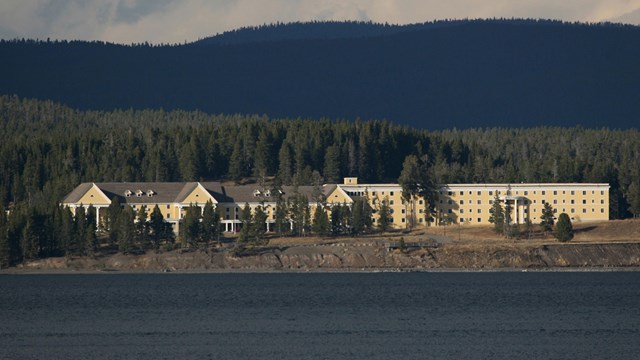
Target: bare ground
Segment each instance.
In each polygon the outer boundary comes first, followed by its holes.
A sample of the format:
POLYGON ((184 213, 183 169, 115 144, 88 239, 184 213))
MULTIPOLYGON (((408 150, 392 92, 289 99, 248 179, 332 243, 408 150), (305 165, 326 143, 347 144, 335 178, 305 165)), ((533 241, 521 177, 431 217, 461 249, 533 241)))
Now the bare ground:
POLYGON ((34 261, 9 270, 9 272, 94 271, 142 271, 147 272, 170 271, 357 271, 391 270, 538 268, 640 268, 640 220, 625 220, 582 224, 575 225, 575 238, 567 244, 558 243, 552 236, 537 232, 515 239, 507 239, 495 234, 490 226, 452 226, 445 228, 422 228, 410 232, 398 231, 354 237, 271 237, 267 245, 250 249, 240 255, 235 255, 225 246, 205 252, 200 250, 187 252, 175 251, 160 253, 149 252, 143 255, 111 255, 94 258, 51 258, 34 261), (398 245, 401 237, 407 245, 407 249, 400 249, 398 245))

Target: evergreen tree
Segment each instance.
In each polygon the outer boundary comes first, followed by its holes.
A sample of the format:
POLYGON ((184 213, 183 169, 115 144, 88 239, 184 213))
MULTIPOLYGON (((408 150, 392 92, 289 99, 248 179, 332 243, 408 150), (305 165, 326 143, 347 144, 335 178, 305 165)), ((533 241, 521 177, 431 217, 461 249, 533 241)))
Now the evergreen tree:
POLYGON ((98 246, 98 242, 96 234, 97 229, 96 226, 96 209, 92 205, 87 208, 86 215, 86 226, 85 233, 83 237, 84 242, 83 243, 84 250, 83 251, 85 255, 89 256, 93 256, 98 246))
POLYGON ((288 214, 289 212, 287 202, 281 197, 283 196, 278 196, 276 201, 275 218, 275 230, 278 235, 281 236, 289 231, 290 227, 288 220, 288 214))
POLYGON ((330 225, 328 217, 323 205, 318 203, 315 208, 313 224, 312 226, 313 232, 319 235, 324 236, 328 235, 330 232, 330 225))
POLYGON ((339 204, 334 204, 331 208, 331 231, 332 235, 336 236, 342 234, 343 230, 343 225, 342 221, 343 217, 343 206, 339 204))
POLYGON ((117 239, 119 253, 128 254, 135 252, 134 246, 135 226, 134 222, 135 220, 135 213, 129 205, 125 205, 124 209, 123 209, 118 217, 117 226, 117 239))
POLYGON ((80 256, 85 255, 85 239, 87 231, 87 220, 86 211, 84 206, 79 206, 76 210, 74 221, 74 232, 72 237, 70 240, 68 250, 71 255, 75 255, 80 256))
POLYGON ((497 194, 496 194, 493 201, 492 207, 490 211, 490 215, 489 222, 494 225, 494 231, 498 234, 502 234, 504 231, 505 218, 505 214, 502 205, 500 204, 500 200, 497 194))
POLYGON ((150 230, 146 210, 144 206, 140 206, 136 214, 135 231, 134 241, 137 248, 144 251, 149 248, 149 235, 150 230))
POLYGON ((197 248, 197 243, 200 238, 201 234, 201 212, 200 207, 196 204, 191 204, 187 209, 181 228, 182 232, 182 237, 183 247, 197 248))
POLYGON ((378 211, 378 229, 383 232, 388 230, 391 224, 391 215, 389 205, 389 200, 386 196, 380 203, 378 211))
POLYGON ((323 171, 324 177, 328 183, 337 183, 340 179, 340 152, 339 147, 335 145, 330 145, 332 146, 327 147, 325 154, 325 158, 323 171))
POLYGON ((510 238, 514 235, 513 232, 513 227, 514 225, 512 219, 513 205, 507 200, 505 200, 504 213, 504 233, 505 237, 510 238))
POLYGON ((573 230, 571 221, 569 217, 566 213, 561 213, 558 218, 558 220, 555 231, 555 236, 558 241, 563 242, 567 242, 573 238, 573 230))
POLYGON ((203 211, 202 220, 202 238, 205 244, 205 248, 209 249, 208 248, 210 241, 218 241, 220 233, 220 217, 216 208, 215 210, 212 203, 210 200, 205 204, 203 211))
POLYGON ((408 209, 408 216, 407 226, 411 228, 415 225, 415 202, 416 198, 422 198, 426 200, 432 210, 435 201, 436 185, 428 174, 429 173, 427 164, 414 155, 407 155, 404 160, 402 170, 398 179, 398 183, 402 188, 402 196, 408 209))
POLYGON ((255 210, 253 217, 253 224, 254 228, 253 235, 255 240, 254 240, 256 244, 261 244, 265 241, 266 225, 267 215, 262 206, 258 206, 255 210))
POLYGON ((149 223, 150 233, 150 237, 153 249, 157 251, 160 249, 161 240, 165 237, 165 224, 163 215, 158 206, 159 205, 155 205, 153 210, 150 216, 149 223))
POLYGON ((111 203, 107 209, 107 215, 105 225, 105 229, 108 233, 111 244, 116 244, 118 242, 119 226, 120 223, 119 218, 122 212, 122 207, 119 198, 116 196, 112 198, 111 203))
POLYGON ((10 267, 10 256, 9 241, 7 236, 8 228, 8 223, 6 213, 4 209, 0 208, 0 269, 10 267))
POLYGON ((241 210, 240 215, 240 219, 242 226, 239 237, 239 242, 243 245, 249 243, 254 235, 254 225, 253 218, 250 206, 247 202, 241 210))
POLYGON ((545 202, 540 218, 541 220, 540 225, 544 233, 547 234, 553 230, 554 220, 554 212, 552 207, 550 203, 549 202, 545 202))

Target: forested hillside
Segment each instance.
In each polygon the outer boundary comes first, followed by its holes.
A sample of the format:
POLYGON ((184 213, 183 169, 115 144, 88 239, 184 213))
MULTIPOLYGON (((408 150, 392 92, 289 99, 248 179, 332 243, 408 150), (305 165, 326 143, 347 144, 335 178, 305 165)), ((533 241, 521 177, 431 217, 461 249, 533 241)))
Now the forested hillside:
POLYGON ((198 110, 213 114, 265 114, 273 118, 387 119, 395 123, 428 129, 494 127, 570 126, 626 128, 634 127, 640 115, 640 27, 605 24, 591 25, 529 20, 486 20, 482 21, 449 21, 401 26, 364 23, 332 23, 284 24, 237 30, 189 44, 165 46, 138 45, 128 46, 97 42, 16 40, 0 42, 0 94, 58 101, 83 110, 143 109, 198 110))
POLYGON ((101 111, 80 111, 48 101, 31 100, 2 96, 0 100, 0 130, 4 137, 0 145, 0 202, 3 210, 10 210, 10 217, 0 211, 0 266, 31 258, 65 254, 77 254, 78 244, 69 242, 74 231, 95 239, 93 228, 84 228, 91 222, 69 225, 70 213, 56 206, 63 197, 81 182, 128 181, 189 181, 226 179, 246 182, 266 179, 285 185, 340 182, 343 176, 357 176, 364 182, 396 182, 407 155, 415 155, 435 183, 488 182, 606 182, 611 184, 611 217, 620 218, 640 214, 640 133, 636 130, 623 130, 547 127, 524 129, 503 129, 499 128, 429 131, 395 125, 386 121, 345 121, 286 119, 270 119, 266 117, 211 115, 199 112, 151 110, 101 111))

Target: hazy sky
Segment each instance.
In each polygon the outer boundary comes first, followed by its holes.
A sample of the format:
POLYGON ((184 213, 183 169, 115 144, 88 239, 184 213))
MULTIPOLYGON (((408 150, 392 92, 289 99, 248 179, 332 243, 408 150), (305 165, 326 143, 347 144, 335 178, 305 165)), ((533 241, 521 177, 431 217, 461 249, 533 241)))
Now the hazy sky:
POLYGON ((530 18, 545 18, 592 22, 609 21, 640 24, 640 0, 110 0, 0 0, 0 38, 9 39, 17 38, 102 40, 119 43, 128 43, 148 41, 152 43, 175 43, 188 42, 240 27, 267 23, 318 20, 359 20, 402 24, 444 19, 507 17, 530 18))

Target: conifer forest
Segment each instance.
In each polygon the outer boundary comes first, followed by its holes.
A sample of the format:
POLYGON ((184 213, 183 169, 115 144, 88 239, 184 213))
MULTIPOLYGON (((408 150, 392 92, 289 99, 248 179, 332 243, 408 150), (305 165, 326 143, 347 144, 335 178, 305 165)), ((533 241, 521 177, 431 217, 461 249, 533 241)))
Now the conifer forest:
MULTIPOLYGON (((95 242, 95 230, 87 217, 72 217, 69 211, 58 206, 63 197, 81 182, 134 181, 164 182, 180 181, 227 180, 242 183, 268 180, 281 185, 308 185, 340 182, 343 176, 357 176, 362 183, 397 182, 405 157, 416 156, 433 183, 605 182, 611 185, 610 213, 612 218, 628 218, 640 215, 640 134, 637 129, 591 129, 579 127, 485 128, 431 131, 396 125, 384 120, 356 121, 322 119, 273 119, 257 115, 212 115, 197 111, 129 110, 99 111, 81 111, 49 101, 24 99, 16 96, 0 96, 0 205, 0 267, 35 258, 91 253, 87 243, 95 242)), ((131 213, 123 227, 132 226, 130 233, 135 233, 133 222, 135 214, 131 213)))

